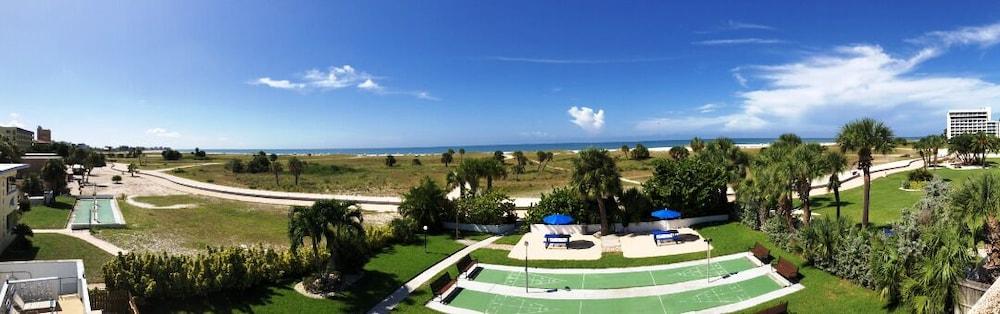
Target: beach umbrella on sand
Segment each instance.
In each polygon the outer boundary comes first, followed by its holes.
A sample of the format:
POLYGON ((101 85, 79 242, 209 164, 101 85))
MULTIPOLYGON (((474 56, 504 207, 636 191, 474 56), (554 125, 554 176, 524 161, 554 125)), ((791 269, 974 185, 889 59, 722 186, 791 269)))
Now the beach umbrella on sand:
POLYGON ((681 213, 677 211, 666 208, 664 208, 652 212, 651 215, 652 217, 663 220, 669 220, 676 219, 681 217, 681 213))
POLYGON ((571 216, 563 214, 551 214, 543 218, 543 223, 550 225, 566 225, 570 224, 575 220, 571 216))

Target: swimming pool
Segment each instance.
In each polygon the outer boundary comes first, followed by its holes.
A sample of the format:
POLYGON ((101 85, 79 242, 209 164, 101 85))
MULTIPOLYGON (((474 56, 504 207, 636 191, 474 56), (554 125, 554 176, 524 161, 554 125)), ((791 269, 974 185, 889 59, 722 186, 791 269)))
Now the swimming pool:
POLYGON ((125 226, 125 221, 114 199, 110 196, 80 197, 76 203, 70 221, 70 229, 85 229, 93 226, 104 227, 119 228, 125 226))

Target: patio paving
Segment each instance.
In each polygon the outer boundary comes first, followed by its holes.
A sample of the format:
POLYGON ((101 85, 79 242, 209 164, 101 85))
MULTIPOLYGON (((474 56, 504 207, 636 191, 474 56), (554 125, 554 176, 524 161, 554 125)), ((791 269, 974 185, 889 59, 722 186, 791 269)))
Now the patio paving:
POLYGON ((639 258, 663 256, 683 254, 698 252, 704 252, 710 247, 707 243, 703 241, 703 237, 696 231, 690 228, 680 228, 678 230, 685 242, 677 244, 671 241, 663 241, 658 247, 654 241, 651 234, 630 234, 619 237, 621 244, 621 249, 624 257, 629 258, 639 258))
POLYGON ((591 235, 572 234, 570 238, 570 243, 566 249, 561 246, 557 246, 546 249, 544 243, 544 235, 540 233, 526 233, 518 242, 509 253, 508 257, 521 260, 525 260, 525 253, 524 242, 529 240, 528 253, 528 260, 597 260, 601 258, 602 245, 601 240, 591 235))

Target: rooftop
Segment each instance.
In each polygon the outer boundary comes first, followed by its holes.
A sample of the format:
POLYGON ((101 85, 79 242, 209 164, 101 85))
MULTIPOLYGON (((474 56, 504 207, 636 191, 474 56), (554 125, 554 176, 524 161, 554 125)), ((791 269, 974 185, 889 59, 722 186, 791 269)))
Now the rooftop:
POLYGON ((25 164, 4 164, 0 163, 0 172, 8 172, 6 171, 25 169, 29 167, 29 165, 25 164))

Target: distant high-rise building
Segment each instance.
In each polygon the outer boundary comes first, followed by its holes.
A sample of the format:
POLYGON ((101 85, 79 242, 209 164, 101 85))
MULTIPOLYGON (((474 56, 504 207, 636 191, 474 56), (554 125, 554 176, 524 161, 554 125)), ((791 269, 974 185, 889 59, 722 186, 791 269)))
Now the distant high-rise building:
POLYGON ((996 136, 1000 136, 1000 121, 992 120, 992 111, 991 107, 984 107, 986 108, 974 109, 950 110, 947 115, 947 124, 946 135, 949 139, 954 136, 962 134, 984 132, 996 136))
POLYGON ((30 149, 34 140, 34 133, 28 130, 23 129, 18 127, 10 126, 12 127, 0 127, 0 135, 12 139, 17 146, 20 151, 26 151, 30 149))
POLYGON ((36 137, 37 137, 35 142, 41 144, 48 144, 52 142, 51 135, 51 130, 49 129, 45 129, 40 126, 38 126, 36 132, 36 137))

